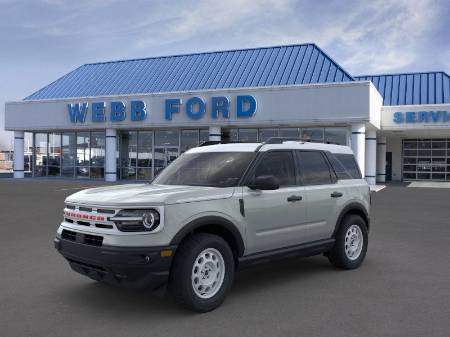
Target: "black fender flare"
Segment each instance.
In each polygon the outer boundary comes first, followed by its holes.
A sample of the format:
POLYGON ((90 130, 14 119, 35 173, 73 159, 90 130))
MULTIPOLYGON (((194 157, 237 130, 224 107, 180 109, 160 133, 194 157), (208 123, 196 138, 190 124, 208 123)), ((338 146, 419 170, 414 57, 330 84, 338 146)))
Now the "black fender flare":
POLYGON ((188 234, 193 232, 197 229, 206 226, 216 226, 221 228, 225 230, 231 234, 236 244, 237 253, 239 257, 243 255, 245 248, 244 241, 240 232, 238 228, 234 223, 229 220, 219 216, 204 216, 193 220, 184 226, 173 238, 170 243, 172 245, 179 245, 181 242, 188 234))
POLYGON ((358 202, 352 202, 344 207, 341 211, 339 216, 336 222, 335 229, 334 229, 332 237, 335 237, 335 235, 338 230, 343 218, 348 214, 350 213, 354 213, 362 215, 367 225, 367 229, 369 232, 370 222, 370 218, 368 213, 367 210, 364 205, 358 202))

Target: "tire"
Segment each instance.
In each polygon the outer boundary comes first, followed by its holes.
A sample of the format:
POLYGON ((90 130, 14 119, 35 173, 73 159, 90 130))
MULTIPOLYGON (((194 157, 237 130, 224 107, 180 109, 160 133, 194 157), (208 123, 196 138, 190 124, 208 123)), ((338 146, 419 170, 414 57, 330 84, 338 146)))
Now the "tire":
POLYGON ((227 293, 231 286, 234 278, 235 267, 234 258, 231 248, 225 240, 216 235, 204 233, 198 233, 190 236, 181 243, 176 253, 171 270, 169 281, 169 288, 176 301, 186 308, 201 313, 210 311, 221 305, 225 298, 227 293))
POLYGON ((335 266, 342 269, 356 269, 361 265, 366 255, 368 243, 368 238, 367 225, 363 218, 357 215, 352 214, 344 217, 335 236, 335 246, 328 252, 327 256, 330 262, 335 266), (358 241, 362 238, 362 242, 358 241))

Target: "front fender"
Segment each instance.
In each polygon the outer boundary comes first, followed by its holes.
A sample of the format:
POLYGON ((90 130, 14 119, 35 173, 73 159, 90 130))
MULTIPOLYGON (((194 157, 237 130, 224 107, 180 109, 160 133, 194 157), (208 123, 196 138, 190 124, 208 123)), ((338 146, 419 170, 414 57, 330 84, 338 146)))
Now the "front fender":
POLYGON ((245 236, 245 232, 237 226, 237 221, 226 215, 222 213, 204 212, 191 217, 184 223, 180 230, 176 233, 171 242, 172 245, 179 245, 183 239, 186 235, 192 232, 196 229, 208 225, 214 225, 219 226, 228 231, 232 234, 234 238, 236 243, 239 256, 243 255, 245 248, 245 244, 244 240, 245 236))

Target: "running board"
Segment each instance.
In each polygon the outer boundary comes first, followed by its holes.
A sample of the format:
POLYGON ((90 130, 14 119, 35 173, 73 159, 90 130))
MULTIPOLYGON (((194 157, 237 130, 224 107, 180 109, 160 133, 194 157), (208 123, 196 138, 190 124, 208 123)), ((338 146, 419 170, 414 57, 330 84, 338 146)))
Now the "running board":
POLYGON ((266 251, 245 256, 238 259, 238 269, 242 269, 253 266, 259 264, 268 262, 279 259, 291 257, 306 257, 321 254, 330 250, 334 245, 335 239, 331 239, 321 240, 303 244, 299 245, 266 251))

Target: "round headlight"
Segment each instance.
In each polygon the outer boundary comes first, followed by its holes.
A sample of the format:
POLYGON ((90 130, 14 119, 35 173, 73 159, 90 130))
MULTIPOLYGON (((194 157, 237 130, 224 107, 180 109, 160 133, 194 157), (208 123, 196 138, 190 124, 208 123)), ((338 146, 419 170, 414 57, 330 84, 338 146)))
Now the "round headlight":
POLYGON ((142 222, 145 228, 152 230, 156 228, 159 225, 160 221, 159 213, 158 212, 153 210, 148 210, 150 211, 146 211, 142 216, 142 222))
POLYGON ((155 231, 159 227, 160 223, 160 215, 157 209, 125 209, 118 212, 115 216, 110 218, 115 224, 120 231, 127 232, 148 232, 155 231))

